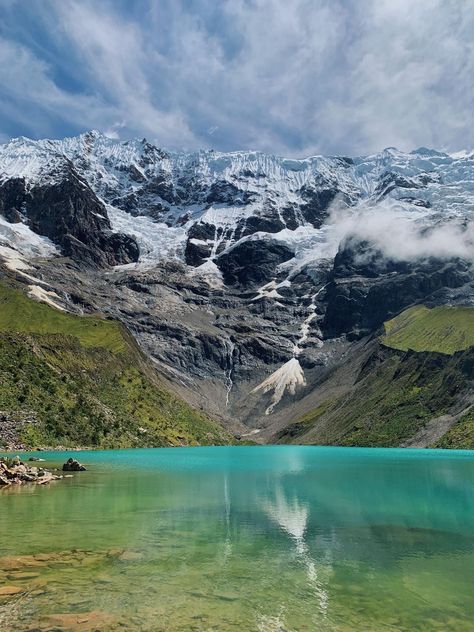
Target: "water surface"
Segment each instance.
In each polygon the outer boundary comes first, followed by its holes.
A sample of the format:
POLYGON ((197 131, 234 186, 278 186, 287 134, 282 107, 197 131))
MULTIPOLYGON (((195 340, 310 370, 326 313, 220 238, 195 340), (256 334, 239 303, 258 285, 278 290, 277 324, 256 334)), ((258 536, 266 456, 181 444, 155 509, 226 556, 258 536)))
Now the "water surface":
MULTIPOLYGON (((45 487, 25 486, 0 492, 0 630, 68 630, 211 631, 364 631, 474 631, 474 452, 364 449, 281 446, 275 447, 231 447, 106 451, 74 454, 89 467, 88 471, 45 487), (1 596, 1 586, 21 588, 21 593, 1 596)), ((71 454, 43 453, 49 467, 61 464, 71 454)))

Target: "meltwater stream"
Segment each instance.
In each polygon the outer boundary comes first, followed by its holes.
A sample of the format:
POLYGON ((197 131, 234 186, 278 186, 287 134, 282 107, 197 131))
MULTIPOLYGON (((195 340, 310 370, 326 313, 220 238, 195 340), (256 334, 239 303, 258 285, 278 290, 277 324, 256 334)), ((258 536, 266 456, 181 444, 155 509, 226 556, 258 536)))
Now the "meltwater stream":
MULTIPOLYGON (((89 470, 45 488, 25 486, 0 492, 0 630, 154 631, 346 631, 474 631, 473 577, 474 559, 474 452, 332 448, 285 446, 277 447, 223 447, 87 452, 77 455, 89 470)), ((68 454, 43 453, 49 467, 63 462, 68 454)))

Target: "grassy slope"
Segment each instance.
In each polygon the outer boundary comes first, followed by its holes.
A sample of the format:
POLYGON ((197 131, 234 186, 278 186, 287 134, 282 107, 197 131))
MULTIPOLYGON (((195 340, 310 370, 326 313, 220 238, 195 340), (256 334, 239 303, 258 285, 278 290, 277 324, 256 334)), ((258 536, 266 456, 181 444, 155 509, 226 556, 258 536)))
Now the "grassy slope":
POLYGON ((474 449, 474 406, 469 412, 456 422, 456 423, 433 447, 443 448, 474 449))
POLYGON ((165 387, 121 324, 92 316, 82 317, 62 313, 47 305, 30 300, 18 289, 0 285, 0 410, 14 413, 21 417, 21 411, 36 411, 40 423, 25 430, 23 438, 28 444, 69 445, 89 445, 106 447, 151 446, 228 443, 231 439, 220 426, 179 399, 165 387))
POLYGON ((122 326, 116 322, 102 319, 95 316, 88 316, 80 317, 57 310, 43 303, 39 303, 29 298, 21 291, 0 284, 0 331, 45 334, 63 334, 75 336, 82 346, 89 348, 97 347, 104 348, 116 353, 125 351, 127 347, 122 326))
POLYGON ((468 307, 458 307, 441 306, 430 309, 421 305, 409 308, 391 320, 385 323, 385 334, 381 340, 384 345, 401 350, 432 351, 451 355, 456 352, 474 346, 474 308, 468 307))
MULTIPOLYGON (((281 442, 330 444, 364 446, 396 446, 417 433, 429 420, 449 412, 459 399, 472 388, 472 369, 474 357, 473 345, 471 328, 474 308, 437 308, 430 310, 422 306, 407 310, 385 325, 387 333, 381 342, 387 346, 428 350, 428 352, 402 351, 382 348, 362 370, 356 385, 347 395, 334 401, 325 401, 289 427, 278 437, 281 442)), ((474 447, 474 421, 468 416, 457 423, 436 445, 444 447, 474 447)))

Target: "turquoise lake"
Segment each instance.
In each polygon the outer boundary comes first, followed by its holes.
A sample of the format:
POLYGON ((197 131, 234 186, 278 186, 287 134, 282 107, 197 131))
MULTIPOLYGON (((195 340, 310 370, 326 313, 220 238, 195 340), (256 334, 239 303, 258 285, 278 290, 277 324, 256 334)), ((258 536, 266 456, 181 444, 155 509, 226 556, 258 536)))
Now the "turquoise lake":
MULTIPOLYGON (((474 452, 269 446, 131 450, 73 453, 89 470, 49 485, 2 489, 0 493, 0 630, 5 631, 185 631, 293 632, 474 631, 474 452)), ((59 467, 71 453, 35 453, 46 460, 45 467, 59 467)))

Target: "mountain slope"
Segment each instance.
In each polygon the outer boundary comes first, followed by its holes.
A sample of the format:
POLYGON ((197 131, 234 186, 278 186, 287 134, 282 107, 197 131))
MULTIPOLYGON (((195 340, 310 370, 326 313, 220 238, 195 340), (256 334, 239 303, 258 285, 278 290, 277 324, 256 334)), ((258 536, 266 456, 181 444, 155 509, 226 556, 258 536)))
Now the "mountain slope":
MULTIPOLYGON (((350 158, 314 156, 296 161, 257 152, 217 152, 171 153, 144 141, 115 141, 91 131, 76 138, 34 141, 22 137, 0 147, 0 261, 32 297, 76 315, 100 313, 125 325, 155 369, 179 395, 242 437, 262 442, 271 441, 289 425, 318 408, 352 393, 366 357, 382 327, 410 307, 415 315, 450 306, 470 308, 474 305, 474 155, 454 156, 424 148, 408 153, 389 148, 375 155, 350 158)), ((470 324, 457 321, 451 334, 444 328, 434 334, 438 347, 423 347, 430 318, 415 318, 415 330, 405 314, 391 333, 399 348, 453 353, 461 336, 471 346, 470 324)), ((383 432, 361 428, 357 441, 407 443, 431 417, 457 404, 448 397, 431 411, 413 399, 413 416, 423 408, 423 424, 414 423, 383 438, 383 432)), ((347 400, 347 427, 329 441, 344 441, 353 419, 364 415, 368 405, 376 412, 384 399, 374 374, 373 398, 347 400)), ((385 349, 387 376, 396 364, 409 380, 417 379, 409 355, 385 349)), ((399 397, 409 397, 409 390, 400 385, 399 397)), ((313 441, 311 434, 302 433, 301 441, 313 441)))
MULTIPOLYGON (((347 389, 346 393, 334 399, 325 399, 315 408, 281 431, 277 436, 279 442, 326 444, 335 445, 394 447, 405 444, 420 447, 428 447, 442 438, 456 422, 458 413, 468 411, 473 402, 472 394, 474 383, 474 350, 459 352, 450 357, 431 353, 397 352, 376 348, 360 372, 354 385, 347 389), (440 423, 424 436, 423 430, 429 426, 431 421, 444 417, 445 426, 440 423)), ((467 435, 465 447, 472 447, 467 435)))
POLYGON ((474 309, 470 307, 459 307, 441 306, 430 309, 419 305, 406 310, 395 318, 385 323, 385 335, 381 338, 384 345, 394 348, 407 351, 411 349, 415 351, 432 351, 451 355, 456 352, 474 347, 474 309))
POLYGON ((154 370, 121 325, 92 316, 80 317, 59 312, 52 307, 28 299, 19 289, 3 284, 0 288, 0 408, 3 417, 0 421, 0 443, 8 443, 11 439, 31 445, 78 445, 127 447, 131 446, 184 445, 227 443, 230 438, 218 425, 180 400, 158 379, 154 370))

